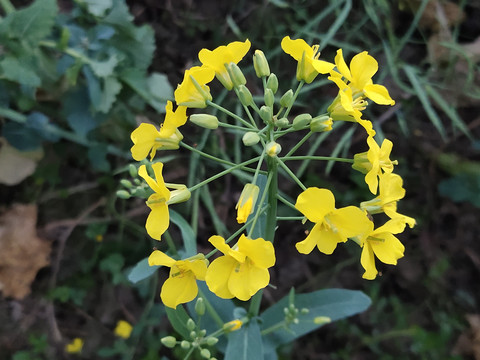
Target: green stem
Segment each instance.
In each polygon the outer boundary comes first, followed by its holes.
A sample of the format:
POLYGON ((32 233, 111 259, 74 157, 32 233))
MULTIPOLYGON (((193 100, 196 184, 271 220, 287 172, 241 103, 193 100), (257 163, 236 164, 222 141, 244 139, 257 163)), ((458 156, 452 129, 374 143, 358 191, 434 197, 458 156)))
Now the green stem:
POLYGON ((0 5, 3 9, 4 11, 7 15, 13 12, 15 12, 16 9, 15 8, 11 3, 9 0, 0 0, 0 5))
POLYGON ((268 192, 267 191, 272 181, 273 174, 269 171, 264 191, 258 205, 257 210, 252 221, 252 224, 249 230, 249 232, 248 237, 249 235, 250 239, 254 229, 259 217, 262 212, 261 206, 264 202, 268 192))
POLYGON ((282 166, 283 170, 285 170, 290 177, 303 189, 301 190, 306 190, 306 188, 305 186, 295 174, 283 163, 283 161, 278 158, 277 157, 277 161, 281 168, 282 166))
POLYGON ((294 204, 290 203, 287 199, 283 198, 280 194, 277 194, 277 199, 284 204, 288 206, 296 211, 298 211, 295 206, 294 204))
POLYGON ((236 119, 242 123, 242 124, 251 129, 255 129, 258 130, 257 128, 239 116, 219 105, 211 101, 207 100, 206 103, 206 104, 215 108, 221 111, 235 119, 236 119))
POLYGON ((303 156, 287 156, 278 158, 282 161, 299 160, 314 160, 329 161, 333 161, 350 163, 354 163, 354 159, 323 156, 312 156, 307 155, 303 156))
POLYGON ((279 329, 287 327, 286 326, 286 324, 284 320, 282 321, 277 323, 268 328, 261 331, 261 335, 264 336, 279 329))
POLYGON ((305 218, 302 216, 277 216, 277 220, 302 220, 305 218))
POLYGON ((306 82, 302 81, 298 84, 298 86, 294 94, 291 102, 286 110, 284 115, 282 116, 287 118, 290 111, 301 89, 305 83, 306 82))
POLYGON ((289 157, 290 156, 302 145, 313 135, 313 132, 311 131, 305 135, 289 152, 285 155, 285 157, 289 157))
POLYGON ((246 132, 251 131, 251 127, 247 129, 247 128, 240 126, 227 123, 226 123, 219 121, 218 124, 219 127, 221 127, 233 129, 242 131, 246 132))
POLYGON ((230 168, 223 171, 205 180, 187 189, 191 192, 201 187, 206 184, 234 171, 259 160, 261 156, 259 156, 252 159, 246 161, 242 163, 235 165, 230 168))
POLYGON ((255 171, 254 178, 253 176, 252 184, 256 184, 257 179, 260 172, 261 165, 262 165, 265 154, 265 152, 264 150, 260 156, 260 159, 257 165, 257 167, 255 171))

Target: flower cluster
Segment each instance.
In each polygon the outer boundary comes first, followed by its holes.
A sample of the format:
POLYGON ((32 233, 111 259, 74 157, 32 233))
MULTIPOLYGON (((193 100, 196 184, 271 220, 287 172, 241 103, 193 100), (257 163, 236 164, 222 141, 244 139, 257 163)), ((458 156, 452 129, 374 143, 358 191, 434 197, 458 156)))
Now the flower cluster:
POLYGON ((279 199, 303 215, 287 219, 308 220, 315 224, 306 238, 295 245, 299 253, 308 254, 316 247, 324 254, 331 254, 339 244, 351 239, 361 247, 361 263, 365 270, 364 278, 372 279, 376 277, 375 257, 387 264, 395 264, 403 255, 404 247, 395 236, 403 231, 407 223, 412 228, 416 220, 397 212, 397 202, 405 196, 401 176, 392 173, 397 162, 390 159, 393 143, 385 138, 380 147, 375 139, 376 133, 371 121, 362 117, 369 100, 382 105, 395 105, 384 85, 373 84, 372 78, 378 70, 378 62, 365 51, 354 56, 348 67, 339 48, 333 63, 320 59, 319 45, 310 46, 302 39, 293 40, 286 36, 281 43, 281 48, 297 62, 298 87, 280 94, 278 78, 271 71, 264 53, 260 50, 254 51, 253 62, 256 76, 262 80, 264 105, 258 105, 247 85, 247 79, 238 65, 250 50, 251 41, 235 42, 212 50, 202 49, 198 55, 200 65, 186 69, 183 79, 174 92, 175 103, 167 102, 163 124, 158 128, 152 124, 142 123, 132 133, 132 157, 139 162, 149 157, 151 163, 139 166, 138 175, 144 179, 149 188, 147 205, 151 210, 146 222, 146 230, 153 239, 160 240, 169 227, 169 205, 189 200, 191 192, 227 174, 232 174, 239 169, 254 174, 242 191, 236 206, 237 214, 236 219, 241 228, 227 240, 216 234, 207 239, 214 249, 207 255, 200 253, 184 259, 176 259, 159 250, 154 250, 148 260, 149 264, 170 267, 170 275, 163 285, 160 296, 165 305, 172 308, 195 299, 198 293, 197 281, 205 281, 209 289, 219 297, 246 301, 270 283, 269 269, 275 265, 274 234, 277 221, 282 220, 275 213, 276 203, 279 199), (335 160, 352 163, 354 169, 365 174, 365 181, 375 198, 356 205, 336 208, 334 194, 329 189, 313 187, 307 189, 285 162, 301 159, 292 155, 313 133, 333 131, 337 120, 360 124, 366 132, 368 151, 355 155, 353 159, 311 156, 312 160, 335 160), (227 128, 241 135, 244 146, 255 148, 259 156, 236 163, 207 154, 184 142, 179 128, 186 124, 188 118, 192 124, 208 129, 227 128), (163 163, 154 160, 158 150, 173 150, 183 147, 204 157, 223 164, 227 169, 189 188, 185 185, 166 183, 163 177, 163 163), (303 85, 312 83, 319 74, 325 74, 338 89, 338 94, 325 113, 289 115, 303 85), (214 78, 236 95, 245 115, 241 116, 215 103, 209 87, 214 78), (298 184, 302 190, 294 205, 278 194, 278 174, 284 175, 298 184), (307 130, 307 135, 282 157, 281 138, 291 132, 307 130), (225 117, 221 119, 214 115, 197 112, 210 106, 225 117), (378 227, 373 215, 384 213, 390 219, 378 227), (264 228, 259 230, 260 215, 266 218, 264 228), (209 258, 218 252, 222 254, 210 262, 209 258), (259 176, 267 178, 260 188, 259 176), (232 246, 228 244, 239 236, 238 241, 232 246), (255 236, 260 231, 261 237, 255 236))

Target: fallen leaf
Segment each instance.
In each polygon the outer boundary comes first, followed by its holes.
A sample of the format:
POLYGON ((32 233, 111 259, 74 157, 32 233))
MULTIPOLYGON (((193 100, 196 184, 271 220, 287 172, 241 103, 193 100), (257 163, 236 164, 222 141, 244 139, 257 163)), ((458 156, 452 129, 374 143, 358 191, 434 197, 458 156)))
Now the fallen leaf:
POLYGON ((49 256, 51 249, 51 245, 48 241, 41 239, 37 236, 36 226, 37 218, 37 209, 36 205, 15 204, 0 215, 0 291, 7 297, 12 297, 16 299, 22 299, 30 293, 30 287, 39 269, 49 265, 49 256))
POLYGON ((43 150, 39 150, 22 152, 9 145, 6 139, 0 137, 0 183, 7 185, 15 185, 19 183, 34 172, 38 162, 43 156, 43 150))

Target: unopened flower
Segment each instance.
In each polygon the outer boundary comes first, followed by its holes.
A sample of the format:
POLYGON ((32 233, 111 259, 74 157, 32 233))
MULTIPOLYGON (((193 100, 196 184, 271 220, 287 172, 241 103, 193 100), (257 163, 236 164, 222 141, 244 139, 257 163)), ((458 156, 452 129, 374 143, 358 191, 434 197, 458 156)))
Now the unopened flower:
POLYGON ((243 323, 241 320, 237 319, 226 323, 223 325, 223 329, 227 332, 232 332, 237 330, 241 328, 243 324, 243 323))
POLYGON ((140 161, 147 157, 150 152, 150 160, 153 160, 157 150, 173 150, 179 148, 179 142, 184 138, 177 128, 185 124, 187 120, 186 110, 186 106, 178 106, 174 112, 172 101, 168 101, 166 107, 166 113, 164 121, 159 131, 153 124, 142 123, 132 132, 131 139, 134 144, 131 149, 132 156, 135 160, 140 161))
POLYGON ((298 61, 297 70, 297 80, 306 82, 307 83, 311 83, 319 73, 326 74, 333 70, 335 65, 333 64, 319 59, 320 54, 319 49, 319 45, 310 46, 302 39, 291 40, 289 36, 287 36, 282 39, 281 46, 284 51, 298 61))
POLYGON ((247 220, 249 215, 253 212, 258 196, 259 192, 259 186, 250 183, 245 185, 240 197, 236 206, 237 212, 237 222, 240 224, 245 223, 247 220))
POLYGON ((174 93, 175 100, 178 105, 193 108, 202 108, 206 107, 206 101, 212 100, 212 97, 210 93, 210 89, 206 84, 212 81, 215 76, 215 72, 212 68, 203 66, 195 66, 185 71, 184 78, 181 84, 180 83, 174 93))
POLYGON ((332 254, 339 242, 346 242, 348 238, 356 236, 365 232, 371 222, 363 211, 356 207, 352 206, 336 209, 334 195, 330 190, 311 187, 302 192, 298 197, 295 206, 306 218, 315 224, 305 240, 297 243, 296 247, 299 252, 303 254, 308 254, 313 250, 315 246, 323 253, 328 254, 332 254))
POLYGON ((148 259, 150 266, 156 265, 171 267, 169 278, 164 283, 162 287, 160 296, 164 305, 174 309, 180 304, 189 302, 197 296, 198 292, 198 288, 196 280, 205 280, 205 276, 207 269, 206 261, 202 255, 183 260, 175 260, 159 250, 154 250, 148 259))
POLYGON ((227 245, 222 237, 217 235, 210 237, 209 242, 216 248, 221 251, 224 255, 214 260, 209 266, 205 277, 207 285, 211 291, 221 298, 229 299, 235 297, 243 301, 247 301, 259 290, 267 286, 270 279, 268 268, 272 267, 275 263, 275 257, 274 248, 272 243, 261 238, 251 239, 242 234, 236 245, 232 249, 227 245))
POLYGON ((116 325, 115 329, 114 330, 114 334, 124 339, 128 339, 130 336, 133 329, 132 325, 126 321, 124 320, 119 320, 116 325))
POLYGON ((248 39, 244 42, 232 42, 225 46, 220 46, 213 50, 203 49, 198 54, 199 59, 204 66, 214 70, 216 78, 229 90, 233 89, 233 84, 229 74, 225 65, 231 63, 238 64, 249 51, 251 44, 248 39))

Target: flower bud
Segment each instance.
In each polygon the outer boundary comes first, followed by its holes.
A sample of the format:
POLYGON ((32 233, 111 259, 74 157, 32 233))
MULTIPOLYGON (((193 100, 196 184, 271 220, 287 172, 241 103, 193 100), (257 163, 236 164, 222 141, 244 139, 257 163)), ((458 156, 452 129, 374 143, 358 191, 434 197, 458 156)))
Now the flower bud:
POLYGON ((189 331, 193 331, 195 329, 196 325, 194 321, 192 320, 194 319, 189 318, 187 321, 186 326, 189 331))
POLYGON ((294 94, 292 89, 290 89, 282 96, 280 100, 280 104, 282 107, 287 108, 291 105, 293 98, 293 96, 294 94))
POLYGON ((190 191, 187 189, 185 185, 182 185, 180 189, 174 190, 170 192, 170 197, 168 201, 167 200, 167 205, 174 204, 187 201, 190 199, 191 195, 190 191))
POLYGON ((190 332, 190 336, 192 339, 196 339, 197 337, 197 333, 196 331, 192 331, 190 332))
POLYGON ((251 93, 247 87, 243 85, 240 85, 238 88, 238 96, 242 105, 247 106, 252 106, 253 104, 253 98, 251 93))
POLYGON ((120 179, 120 184, 125 187, 129 189, 133 187, 132 183, 129 180, 123 179, 121 181, 120 179))
POLYGON ((333 121, 332 118, 327 115, 323 116, 321 116, 313 118, 310 123, 310 128, 312 132, 324 132, 332 130, 333 121))
POLYGON ((185 340, 183 340, 180 345, 182 349, 188 350, 190 348, 191 344, 191 343, 185 340))
POLYGON ((168 336, 161 338, 161 343, 165 346, 169 348, 171 348, 175 347, 176 343, 176 338, 172 336, 168 336))
POLYGON ((300 311, 301 314, 304 315, 309 313, 311 311, 307 308, 302 308, 300 311))
POLYGON ((206 339, 206 342, 208 346, 214 346, 217 342, 218 344, 219 339, 215 337, 211 336, 206 339))
POLYGON ((313 322, 318 325, 321 325, 332 322, 330 317, 323 316, 319 316, 314 318, 313 322))
POLYGON ((281 145, 273 141, 267 144, 265 149, 268 156, 272 157, 276 156, 280 153, 281 149, 281 145))
POLYGON ((243 135, 242 140, 245 146, 252 146, 256 144, 260 141, 260 139, 259 135, 255 132, 247 132, 243 135))
POLYGON ((206 331, 207 330, 203 329, 198 332, 198 333, 200 337, 204 337, 206 335, 206 331))
POLYGON ((354 155, 354 163, 352 164, 352 168, 364 174, 366 174, 372 169, 372 165, 369 160, 368 157, 368 152, 361 152, 363 153, 358 153, 354 155))
POLYGON ((236 206, 237 212, 237 222, 240 224, 245 223, 247 220, 249 215, 253 212, 259 193, 259 186, 250 183, 245 185, 240 197, 236 206))
POLYGON ((274 94, 272 90, 268 88, 266 88, 264 94, 264 99, 265 105, 271 108, 273 108, 274 103, 275 99, 274 94))
POLYGON ((277 77, 273 72, 268 78, 266 86, 267 86, 267 88, 271 89, 274 94, 277 92, 278 88, 278 79, 277 77))
POLYGON ((124 199, 129 199, 131 196, 129 192, 125 190, 119 190, 116 192, 116 196, 119 198, 124 199))
POLYGON ((207 114, 192 114, 189 118, 190 121, 195 124, 202 127, 209 129, 216 129, 218 128, 218 124, 219 122, 217 117, 213 115, 207 114))
POLYGON ((200 354, 202 357, 206 359, 210 359, 211 355, 210 351, 207 349, 202 349, 200 352, 200 354))
POLYGON ((274 120, 274 125, 278 127, 279 128, 286 128, 290 124, 287 118, 283 117, 285 118, 277 119, 274 120))
POLYGON ((196 302, 195 305, 195 313, 196 311, 197 315, 202 316, 205 314, 205 310, 206 310, 204 299, 201 297, 199 297, 196 302))
POLYGON ((237 64, 236 64, 232 62, 227 65, 227 70, 234 86, 236 88, 241 85, 245 85, 246 83, 246 79, 243 73, 237 64))
POLYGON ((262 78, 270 75, 270 70, 268 62, 264 54, 261 50, 256 50, 253 56, 253 59, 254 67, 257 77, 262 78))
POLYGON ((138 173, 138 169, 133 164, 129 164, 129 173, 132 178, 133 178, 137 177, 138 173))
POLYGON ((293 121, 292 126, 295 130, 299 130, 305 128, 310 122, 312 118, 313 117, 309 114, 305 113, 306 114, 301 114, 295 117, 293 121))
POLYGON ((239 329, 240 329, 243 324, 241 320, 237 319, 232 321, 231 321, 223 325, 223 329, 226 333, 235 331, 239 329))
POLYGON ((267 124, 273 121, 273 110, 271 107, 263 105, 260 109, 260 116, 265 123, 266 124, 267 124))

